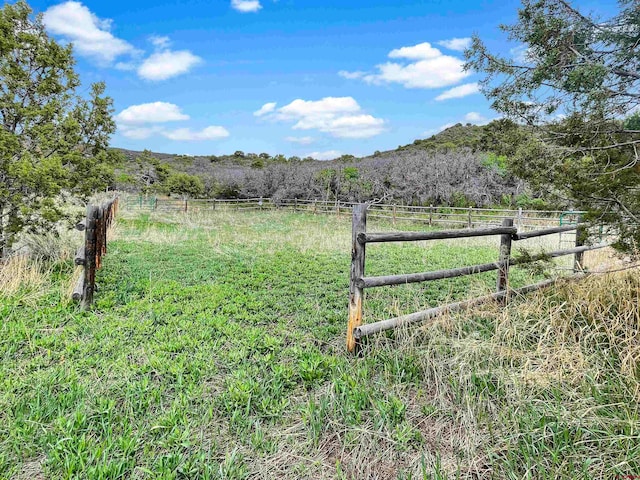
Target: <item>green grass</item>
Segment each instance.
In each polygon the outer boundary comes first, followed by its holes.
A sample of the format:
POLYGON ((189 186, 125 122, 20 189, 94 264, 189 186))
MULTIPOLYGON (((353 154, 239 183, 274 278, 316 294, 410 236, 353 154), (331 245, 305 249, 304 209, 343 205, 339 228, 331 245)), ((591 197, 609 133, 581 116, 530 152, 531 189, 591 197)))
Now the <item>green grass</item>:
MULTIPOLYGON (((97 279, 100 287, 93 310, 83 313, 64 296, 73 268, 63 261, 48 271, 44 288, 0 296, 0 478, 27 478, 35 472, 45 478, 217 478, 596 478, 611 478, 616 474, 639 473, 638 416, 630 381, 618 371, 612 351, 592 352, 578 379, 557 376, 548 352, 541 351, 541 312, 530 318, 514 309, 508 317, 491 307, 486 312, 437 321, 432 326, 378 335, 365 345, 363 358, 353 358, 344 352, 348 291, 350 225, 347 218, 266 212, 183 216, 124 215, 97 279)), ((372 245, 367 250, 367 275, 422 271, 495 261, 498 241, 372 245)), ((364 321, 375 321, 495 289, 495 272, 439 282, 378 289, 367 292, 364 321)), ((535 278, 525 271, 513 269, 512 285, 519 286, 535 278)), ((390 225, 370 224, 370 230, 388 230, 390 225)), ((562 298, 548 308, 561 308, 562 298)))

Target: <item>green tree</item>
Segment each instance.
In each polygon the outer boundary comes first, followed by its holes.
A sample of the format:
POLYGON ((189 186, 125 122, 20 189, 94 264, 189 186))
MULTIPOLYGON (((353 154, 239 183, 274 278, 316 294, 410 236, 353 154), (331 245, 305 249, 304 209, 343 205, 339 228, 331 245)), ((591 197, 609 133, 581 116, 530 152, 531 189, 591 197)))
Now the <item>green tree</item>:
POLYGON ((490 152, 500 156, 512 157, 516 153, 517 147, 529 138, 530 134, 527 128, 520 125, 509 119, 503 118, 492 121, 483 127, 478 143, 478 150, 485 152, 490 152))
POLYGON ((77 92, 80 82, 75 72, 71 46, 62 46, 47 36, 40 17, 33 18, 31 9, 23 0, 13 4, 6 4, 0 10, 0 127, 0 255, 5 254, 19 233, 26 230, 36 232, 51 228, 52 224, 66 218, 62 207, 65 197, 72 196, 86 199, 90 194, 111 184, 114 180, 112 167, 120 158, 119 154, 107 149, 109 138, 115 129, 111 99, 104 96, 105 85, 101 83, 92 85, 88 98, 82 98, 77 92))
POLYGON ((640 131, 640 114, 636 112, 635 112, 625 120, 624 127, 627 130, 635 131, 634 130, 640 131))
POLYGON ((186 198, 192 198, 201 196, 204 192, 204 185, 202 180, 200 177, 181 172, 177 172, 169 175, 165 181, 164 186, 167 192, 172 194, 176 194, 186 198))
POLYGON ((162 162, 149 151, 145 149, 141 154, 136 157, 135 168, 135 185, 137 189, 146 195, 150 193, 164 189, 164 183, 173 170, 168 163, 162 162))
POLYGON ((604 19, 585 14, 564 0, 523 0, 516 24, 501 27, 516 42, 521 54, 518 59, 506 58, 489 51, 479 38, 475 37, 471 48, 466 52, 468 68, 486 74, 481 84, 494 109, 511 119, 531 126, 532 135, 521 142, 509 162, 513 171, 537 188, 566 199, 577 207, 589 211, 588 217, 614 225, 620 235, 619 247, 630 250, 640 242, 640 173, 637 148, 640 143, 640 133, 634 123, 624 122, 640 105, 640 57, 637 46, 640 38, 640 12, 634 0, 619 1, 619 10, 613 17, 604 19))

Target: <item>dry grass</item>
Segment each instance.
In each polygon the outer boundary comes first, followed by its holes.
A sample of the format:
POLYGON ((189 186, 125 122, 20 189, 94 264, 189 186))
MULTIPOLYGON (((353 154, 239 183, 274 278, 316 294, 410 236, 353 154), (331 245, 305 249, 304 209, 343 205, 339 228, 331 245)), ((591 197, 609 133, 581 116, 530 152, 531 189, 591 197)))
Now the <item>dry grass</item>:
MULTIPOLYGON (((311 251, 325 251, 345 250, 349 248, 351 235, 350 228, 350 219, 345 216, 337 217, 332 215, 315 217, 319 228, 308 229, 310 216, 297 213, 284 213, 279 211, 249 212, 219 209, 215 211, 199 211, 183 213, 157 211, 144 216, 148 219, 148 226, 138 231, 136 240, 160 244, 173 244, 198 238, 203 239, 216 250, 222 251, 227 245, 240 243, 244 245, 254 245, 261 250, 275 251, 283 245, 293 246, 302 252, 311 251), (175 227, 159 231, 157 227, 158 223, 175 227), (284 217, 288 217, 286 226, 282 221, 284 217)), ((140 217, 140 213, 123 211, 121 218, 128 219, 136 219, 140 217)))
MULTIPOLYGON (((399 330, 392 339, 379 337, 370 344, 365 355, 387 350, 389 356, 414 359, 426 374, 423 383, 429 385, 435 418, 449 418, 449 427, 458 435, 468 462, 465 471, 458 462, 448 466, 444 457, 440 468, 451 478, 514 478, 514 474, 536 478, 574 478, 583 467, 588 478, 613 478, 612 472, 637 473, 637 455, 630 452, 640 443, 640 414, 637 403, 640 399, 640 273, 636 269, 606 274, 593 274, 580 281, 570 282, 517 299, 503 309, 493 303, 475 312, 440 318, 419 328, 399 330), (493 466, 486 471, 487 459, 493 466)), ((597 260, 611 260, 602 253, 597 260)))
POLYGON ((25 255, 14 255, 0 263, 0 291, 3 296, 13 296, 20 291, 34 293, 44 290, 49 281, 47 272, 43 268, 42 262, 32 260, 25 255))

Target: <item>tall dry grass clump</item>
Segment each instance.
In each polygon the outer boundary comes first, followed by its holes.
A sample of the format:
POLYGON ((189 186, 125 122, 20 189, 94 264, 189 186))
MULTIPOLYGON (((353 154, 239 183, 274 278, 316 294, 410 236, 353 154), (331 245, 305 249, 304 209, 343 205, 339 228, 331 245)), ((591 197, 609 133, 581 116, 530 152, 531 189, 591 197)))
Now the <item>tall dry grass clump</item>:
POLYGON ((629 270, 607 274, 593 274, 580 281, 567 283, 559 288, 542 292, 507 308, 498 315, 494 340, 497 344, 528 352, 530 356, 524 370, 525 378, 539 373, 543 379, 546 375, 575 380, 591 374, 596 378, 605 378, 612 374, 621 374, 632 384, 636 394, 640 394, 640 309, 640 271, 629 270))
POLYGON ((73 274, 71 261, 81 240, 80 232, 65 230, 59 232, 53 231, 42 234, 23 234, 14 247, 14 253, 0 261, 0 297, 9 297, 20 296, 22 301, 32 301, 46 293, 51 282, 52 269, 57 265, 66 265, 70 275, 69 285, 65 284, 61 296, 62 300, 71 294, 72 282, 79 273, 73 274))
POLYGON ((592 274, 578 281, 568 281, 555 287, 514 299, 507 306, 489 305, 477 311, 442 318, 422 327, 398 331, 394 336, 376 339, 367 348, 365 355, 388 355, 393 363, 408 360, 423 372, 422 385, 428 386, 434 420, 450 419, 452 431, 464 432, 459 439, 461 457, 443 468, 454 478, 517 478, 608 478, 640 471, 640 271, 636 269, 605 274, 592 274))
POLYGON ((81 243, 82 233, 75 230, 64 229, 60 228, 49 232, 37 234, 25 234, 21 236, 14 248, 16 252, 28 255, 31 259, 44 262, 64 261, 73 257, 77 248, 81 243))
POLYGON ((5 260, 0 262, 0 295, 8 297, 17 294, 20 290, 35 291, 41 290, 47 282, 47 276, 40 261, 35 261, 24 255, 14 255, 5 260))

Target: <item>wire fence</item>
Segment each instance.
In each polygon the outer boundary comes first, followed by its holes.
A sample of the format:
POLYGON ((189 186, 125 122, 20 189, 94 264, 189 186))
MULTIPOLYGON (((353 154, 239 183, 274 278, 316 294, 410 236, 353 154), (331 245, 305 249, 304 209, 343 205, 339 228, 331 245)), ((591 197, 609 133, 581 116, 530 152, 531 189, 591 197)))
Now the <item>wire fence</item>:
MULTIPOLYGON (((368 205, 368 217, 387 220, 394 224, 406 222, 415 222, 431 226, 457 226, 465 228, 472 228, 478 226, 499 226, 504 218, 513 218, 515 226, 521 230, 526 230, 559 225, 575 225, 583 212, 576 211, 478 208, 473 207, 427 206, 417 206, 373 203, 368 205)), ((314 214, 350 215, 356 203, 318 200, 258 198, 236 199, 183 199, 139 196, 126 198, 126 209, 165 212, 249 211, 286 210, 296 212, 314 214)))

